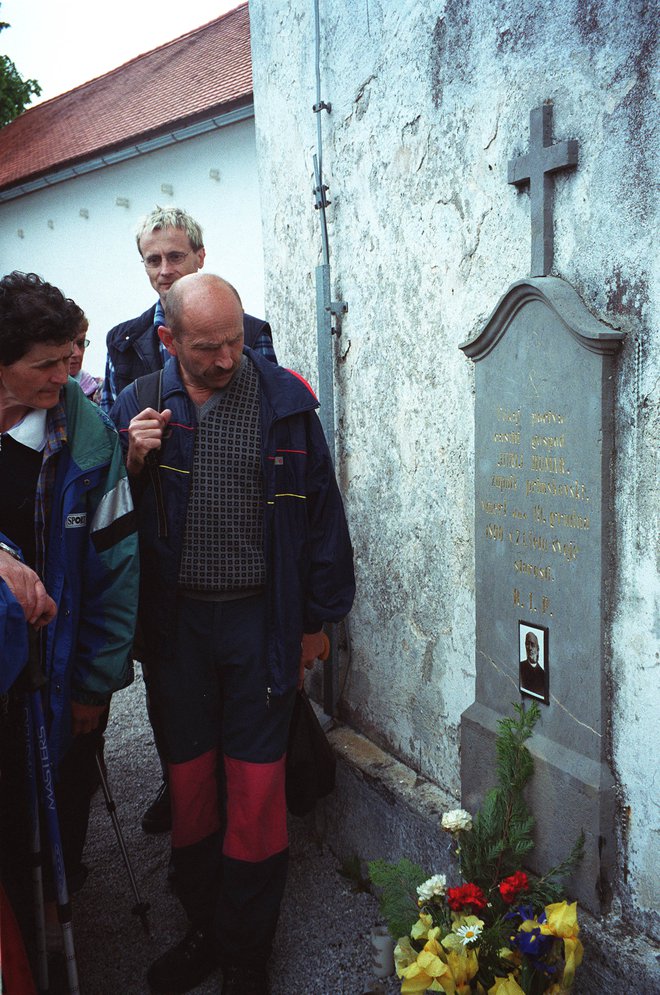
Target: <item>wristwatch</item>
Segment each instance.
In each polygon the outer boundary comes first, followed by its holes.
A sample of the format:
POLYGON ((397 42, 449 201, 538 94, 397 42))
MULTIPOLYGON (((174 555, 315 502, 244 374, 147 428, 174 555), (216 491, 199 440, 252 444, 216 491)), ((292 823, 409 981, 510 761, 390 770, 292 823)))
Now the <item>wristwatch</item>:
POLYGON ((3 542, 0 542, 0 551, 6 552, 15 559, 20 562, 22 562, 22 559, 19 553, 12 547, 3 542))

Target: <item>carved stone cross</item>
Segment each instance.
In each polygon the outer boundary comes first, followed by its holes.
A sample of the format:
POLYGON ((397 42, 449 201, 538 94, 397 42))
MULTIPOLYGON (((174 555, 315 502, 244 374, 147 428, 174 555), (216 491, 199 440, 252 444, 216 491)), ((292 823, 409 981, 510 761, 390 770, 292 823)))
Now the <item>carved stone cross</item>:
POLYGON ((519 187, 529 182, 531 207, 531 276, 547 276, 551 271, 553 260, 553 185, 550 174, 565 168, 574 168, 578 161, 578 141, 571 140, 552 145, 552 105, 545 104, 530 111, 530 148, 528 153, 508 162, 508 182, 519 187))

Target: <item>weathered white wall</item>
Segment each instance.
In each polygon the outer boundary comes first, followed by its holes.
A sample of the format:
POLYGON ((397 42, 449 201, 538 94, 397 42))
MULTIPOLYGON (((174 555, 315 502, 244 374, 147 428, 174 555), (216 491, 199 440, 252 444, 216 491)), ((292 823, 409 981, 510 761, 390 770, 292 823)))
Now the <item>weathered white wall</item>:
MULTIPOLYGON (((474 699, 473 372, 457 346, 475 335, 509 284, 530 272, 530 198, 507 184, 507 160, 528 151, 530 109, 554 101, 554 139, 580 141, 580 169, 555 181, 555 273, 573 284, 595 316, 628 332, 618 376, 616 481, 617 555, 609 668, 612 706, 612 765, 621 790, 620 874, 616 902, 625 916, 644 910, 643 933, 657 926, 658 764, 657 520, 653 489, 657 486, 658 418, 651 396, 658 383, 658 354, 650 346, 660 318, 657 254, 658 206, 652 192, 658 165, 658 115, 650 83, 657 66, 657 29, 650 5, 635 2, 560 0, 555 4, 421 0, 320 0, 322 98, 332 103, 332 114, 322 113, 325 180, 329 184, 332 296, 350 304, 337 350, 336 383, 338 461, 356 549, 358 596, 351 620, 353 652, 341 713, 363 732, 454 794, 459 794, 458 735, 461 712, 474 699)), ((279 356, 316 382, 314 268, 320 261, 320 230, 313 204, 313 154, 316 144, 313 0, 251 0, 250 8, 268 312, 281 332, 279 356)))
POLYGON ((77 301, 89 317, 91 344, 85 356, 85 368, 101 376, 105 362, 105 334, 111 326, 144 311, 156 300, 136 247, 134 232, 138 219, 158 204, 182 206, 202 225, 207 253, 205 269, 225 276, 239 288, 247 312, 263 315, 263 255, 253 118, 61 183, 0 204, 0 273, 18 270, 37 272, 77 301), (129 206, 117 206, 116 198, 127 198, 129 206), (210 177, 210 170, 219 170, 219 181, 210 177), (172 195, 161 190, 163 184, 173 187, 172 195), (80 209, 88 211, 88 218, 81 217, 80 209))

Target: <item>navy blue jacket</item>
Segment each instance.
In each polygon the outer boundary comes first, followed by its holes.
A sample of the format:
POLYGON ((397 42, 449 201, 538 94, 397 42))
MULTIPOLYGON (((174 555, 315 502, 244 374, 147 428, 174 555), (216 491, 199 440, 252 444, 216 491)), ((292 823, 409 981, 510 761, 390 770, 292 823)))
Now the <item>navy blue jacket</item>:
MULTIPOLYGON (((127 386, 139 377, 160 369, 163 365, 159 345, 159 339, 154 327, 156 303, 139 317, 128 320, 113 327, 108 333, 106 339, 108 361, 106 365, 106 380, 109 380, 109 363, 114 368, 114 383, 117 396, 127 386)), ((245 313, 244 318, 244 339, 246 345, 253 347, 259 337, 265 335, 272 340, 272 332, 268 322, 245 313)), ((114 398, 110 397, 101 406, 109 410, 114 398)))
MULTIPOLYGON (((316 412, 319 403, 305 380, 245 347, 244 351, 259 373, 264 500, 264 548, 267 576, 269 664, 269 686, 263 690, 274 695, 285 693, 297 684, 302 633, 318 631, 324 622, 338 622, 350 611, 355 593, 352 546, 328 448, 316 412)), ((168 527, 167 538, 158 536, 155 490, 146 471, 132 484, 138 513, 141 565, 140 622, 148 651, 147 660, 154 667, 173 652, 178 578, 190 485, 196 427, 196 411, 183 386, 177 362, 173 357, 164 365, 162 407, 173 411, 160 454, 159 468, 168 527)), ((123 391, 110 413, 119 430, 123 447, 128 450, 128 423, 141 408, 133 384, 123 391)))

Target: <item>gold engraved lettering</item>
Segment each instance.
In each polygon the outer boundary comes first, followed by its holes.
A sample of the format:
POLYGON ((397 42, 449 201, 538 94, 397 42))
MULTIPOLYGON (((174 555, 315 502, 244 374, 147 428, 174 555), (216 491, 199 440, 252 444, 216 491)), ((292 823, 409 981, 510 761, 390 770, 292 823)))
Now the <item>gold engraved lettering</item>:
POLYGON ((493 474, 491 480, 491 485, 501 491, 506 490, 517 490, 517 478, 513 475, 506 477, 504 477, 498 474, 493 474))
POLYGON ((493 441, 504 444, 515 445, 517 446, 521 444, 521 434, 519 430, 515 431, 509 432, 498 432, 493 435, 493 441))
POLYGON ((544 581, 552 581, 553 577, 552 568, 549 566, 541 567, 535 564, 530 564, 521 559, 515 561, 514 568, 516 572, 528 575, 544 581))
POLYGON ((521 413, 519 409, 513 411, 498 407, 497 410, 497 417, 498 421, 512 423, 520 426, 521 418, 521 413))
POLYGON ((523 457, 521 454, 514 452, 500 452, 497 462, 497 467, 516 469, 522 468, 524 464, 523 457))
POLYGON ((527 479, 526 484, 526 497, 534 494, 549 495, 556 497, 567 497, 579 501, 589 502, 589 498, 587 494, 586 485, 582 484, 576 479, 572 484, 560 484, 552 480, 546 481, 536 478, 535 480, 527 479))
POLYGON ((569 514, 553 512, 550 512, 549 520, 549 524, 552 529, 562 527, 575 529, 586 530, 590 529, 590 519, 588 515, 584 517, 575 512, 569 514))
MULTIPOLYGON (((533 592, 526 597, 522 595, 519 589, 514 587, 513 592, 512 604, 515 609, 522 608, 524 604, 531 611, 538 611, 535 602, 533 592)), ((553 614, 550 610, 550 598, 544 595, 541 598, 541 610, 542 614, 548 614, 551 618, 553 614)))
POLYGON ((503 541, 504 535, 503 526, 491 523, 486 526, 485 532, 486 538, 491 538, 499 541, 503 541))
POLYGON ((508 533, 508 539, 512 544, 517 546, 521 545, 536 551, 549 552, 549 541, 543 536, 529 530, 512 529, 508 533))
POLYGON ((579 546, 571 542, 563 542, 556 538, 552 543, 551 548, 552 552, 563 556, 567 562, 574 562, 577 558, 579 551, 579 546))
POLYGON ((531 455, 532 471, 550 473, 561 475, 566 475, 570 472, 566 469, 564 457, 557 457, 541 456, 531 455))
POLYGON ((548 449, 559 448, 563 448, 565 444, 565 435, 563 434, 560 436, 544 436, 536 435, 532 436, 531 443, 532 448, 535 452, 537 448, 544 448, 548 449))
POLYGON ((546 517, 543 511, 542 506, 537 504, 533 508, 533 516, 535 524, 546 524, 546 517))
POLYGON ((548 411, 543 413, 533 411, 531 416, 533 425, 540 424, 564 424, 565 420, 565 417, 552 411, 548 411))
POLYGON ((481 508, 486 514, 507 516, 507 504, 506 500, 499 502, 494 502, 483 500, 481 500, 481 508))

